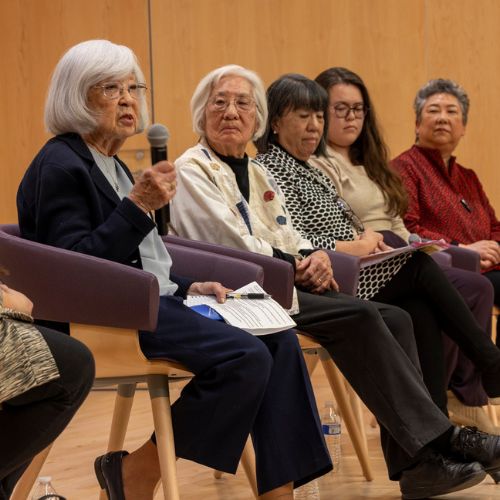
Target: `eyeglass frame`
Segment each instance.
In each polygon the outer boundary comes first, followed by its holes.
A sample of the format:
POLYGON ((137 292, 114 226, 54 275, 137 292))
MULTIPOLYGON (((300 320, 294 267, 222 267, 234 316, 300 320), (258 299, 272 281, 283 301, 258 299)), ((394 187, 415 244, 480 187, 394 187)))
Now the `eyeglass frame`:
POLYGON ((143 97, 148 88, 145 83, 137 83, 126 85, 121 83, 117 81, 111 81, 104 84, 97 84, 92 87, 102 89, 102 92, 105 97, 111 100, 120 99, 124 94, 126 89, 131 98, 138 100, 143 97), (119 88, 118 95, 113 97, 106 94, 106 88, 116 84, 119 88), (138 91, 138 95, 134 95, 130 89, 134 87, 136 88, 132 90, 138 91))
POLYGON ((232 99, 227 98, 224 96, 219 94, 212 97, 208 99, 208 105, 211 106, 213 111, 219 113, 226 112, 230 105, 232 104, 238 112, 248 113, 252 109, 251 105, 256 105, 255 99, 249 96, 245 95, 241 95, 237 96, 232 99), (237 99, 248 99, 249 109, 242 109, 237 103, 237 99), (218 99, 225 102, 225 106, 223 107, 219 106, 214 102, 218 99))
POLYGON ((333 201, 336 205, 342 209, 345 220, 350 223, 357 233, 360 234, 364 233, 365 229, 363 224, 361 220, 355 213, 347 202, 347 201, 342 198, 337 194, 333 201))
POLYGON ((363 103, 357 103, 353 105, 349 105, 348 103, 340 101, 335 104, 330 104, 328 108, 332 109, 336 117, 342 119, 346 119, 352 111, 353 115, 354 113, 354 117, 359 119, 364 118, 368 114, 369 108, 363 103), (347 109, 343 116, 339 116, 336 106, 340 105, 345 106, 347 109), (359 113, 360 112, 363 114, 359 115, 359 113))

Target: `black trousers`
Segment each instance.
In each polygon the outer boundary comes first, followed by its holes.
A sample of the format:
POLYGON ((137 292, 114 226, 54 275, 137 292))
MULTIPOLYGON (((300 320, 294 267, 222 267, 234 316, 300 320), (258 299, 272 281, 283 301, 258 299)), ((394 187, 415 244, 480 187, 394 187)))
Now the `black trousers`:
POLYGON ((257 337, 221 322, 208 319, 184 306, 178 297, 161 297, 157 328, 154 333, 142 332, 140 337, 142 350, 148 358, 164 358, 178 360, 196 375, 185 387, 180 398, 171 406, 176 455, 225 472, 235 473, 246 439, 251 433, 256 455, 257 486, 260 494, 290 482, 298 486, 322 475, 332 468, 330 457, 325 446, 314 396, 300 346, 294 331, 288 331, 257 337))
POLYGON ((392 279, 375 295, 374 300, 400 306, 405 308, 407 303, 415 300, 420 302, 420 319, 417 314, 412 315, 416 340, 419 351, 420 364, 432 396, 439 402, 442 397, 446 401, 446 385, 442 365, 435 367, 436 352, 442 350, 440 331, 444 331, 460 348, 479 370, 500 363, 500 350, 492 343, 490 338, 477 322, 462 297, 452 285, 441 269, 432 258, 422 252, 416 252, 413 256, 392 279), (422 306, 429 311, 422 315, 422 306))
POLYGON ((62 333, 39 327, 56 361, 60 374, 60 378, 30 390, 4 403, 0 412, 0 499, 5 500, 9 498, 16 483, 35 455, 54 441, 67 425, 88 394, 94 378, 94 362, 91 354, 83 344, 62 333))
POLYGON ((419 461, 428 451, 426 446, 451 428, 451 424, 443 413, 434 403, 422 379, 411 319, 408 313, 394 306, 361 300, 341 293, 331 292, 319 295, 298 291, 300 313, 294 317, 299 329, 314 338, 326 348, 339 368, 355 390, 380 423, 382 446, 390 478, 397 480, 401 471, 419 461))
MULTIPOLYGON (((500 271, 496 270, 490 271, 485 273, 484 275, 492 284, 494 288, 494 304, 500 307, 500 271)), ((496 345, 500 347, 500 321, 497 322, 496 332, 497 336, 496 337, 496 345)))
MULTIPOLYGON (((445 363, 447 373, 445 381, 447 386, 462 403, 469 406, 483 406, 487 404, 488 397, 482 385, 482 378, 481 373, 457 345, 454 341, 444 334, 443 339, 445 363)), ((489 337, 491 330, 491 314, 494 298, 493 286, 488 279, 479 273, 452 267, 440 267, 450 282, 463 298, 482 331, 489 337)))

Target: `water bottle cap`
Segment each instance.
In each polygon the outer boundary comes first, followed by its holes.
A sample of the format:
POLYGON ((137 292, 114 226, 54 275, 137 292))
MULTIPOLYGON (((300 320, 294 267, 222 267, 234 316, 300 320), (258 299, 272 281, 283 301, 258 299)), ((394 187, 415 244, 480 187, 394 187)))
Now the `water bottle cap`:
POLYGON ((41 476, 38 478, 39 482, 44 483, 50 483, 52 479, 51 476, 41 476))

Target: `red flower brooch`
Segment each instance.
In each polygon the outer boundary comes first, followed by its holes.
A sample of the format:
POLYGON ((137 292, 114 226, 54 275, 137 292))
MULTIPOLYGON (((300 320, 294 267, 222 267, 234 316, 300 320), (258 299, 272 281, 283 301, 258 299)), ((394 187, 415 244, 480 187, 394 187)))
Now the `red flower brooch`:
POLYGON ((270 190, 269 190, 265 192, 263 196, 265 202, 268 202, 273 200, 275 196, 275 192, 270 190))

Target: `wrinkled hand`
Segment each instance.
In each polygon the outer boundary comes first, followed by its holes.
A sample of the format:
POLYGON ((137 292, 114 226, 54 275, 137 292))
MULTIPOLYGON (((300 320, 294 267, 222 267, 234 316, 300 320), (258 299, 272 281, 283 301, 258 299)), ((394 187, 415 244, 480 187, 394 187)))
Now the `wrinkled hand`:
POLYGON ((31 300, 26 296, 22 293, 17 291, 10 288, 4 284, 0 284, 0 289, 2 294, 3 300, 3 307, 15 310, 26 314, 31 315, 33 308, 33 304, 31 300))
POLYGON ((132 201, 147 213, 160 208, 168 204, 175 194, 176 190, 176 174, 174 165, 167 161, 162 161, 157 163, 150 168, 146 169, 136 181, 129 195, 130 200, 132 201))
POLYGON ((392 247, 388 245, 382 240, 378 243, 377 251, 378 250, 379 252, 393 250, 393 247, 392 247))
POLYGON ((380 243, 383 243, 383 235, 369 228, 367 228, 364 232, 360 234, 360 240, 365 244, 366 250, 366 255, 379 252, 381 249, 379 246, 380 243))
POLYGON ((226 302, 226 294, 232 290, 223 286, 220 282, 194 282, 189 288, 187 292, 188 295, 215 295, 217 302, 222 303, 226 302))
POLYGON ((320 250, 312 253, 307 257, 300 261, 296 261, 296 267, 295 282, 299 285, 309 290, 313 293, 321 294, 328 290, 334 290, 338 291, 339 287, 333 276, 333 271, 328 253, 320 250))
POLYGON ((488 240, 482 240, 469 244, 461 244, 460 246, 477 252, 480 256, 481 262, 481 266, 483 269, 500 263, 500 247, 496 241, 488 240), (484 261, 484 267, 482 266, 484 261))

